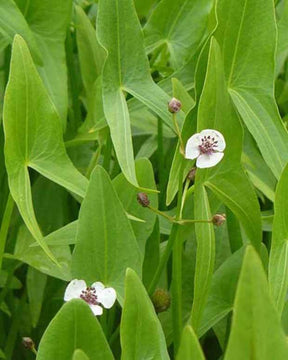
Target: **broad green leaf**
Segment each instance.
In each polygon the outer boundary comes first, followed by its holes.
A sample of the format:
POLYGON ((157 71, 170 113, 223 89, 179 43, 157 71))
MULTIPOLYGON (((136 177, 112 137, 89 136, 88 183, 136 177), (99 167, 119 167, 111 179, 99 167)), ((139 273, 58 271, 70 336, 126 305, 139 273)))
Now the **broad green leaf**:
POLYGON ((126 215, 123 207, 114 188, 108 175, 103 168, 97 166, 91 175, 87 193, 82 203, 80 211, 76 244, 72 258, 72 271, 73 277, 83 279, 89 284, 91 284, 96 281, 102 281, 105 285, 114 287, 118 294, 119 301, 124 298, 124 288, 125 272, 127 267, 131 267, 139 274, 141 274, 142 260, 142 256, 130 223, 126 215))
POLYGON ((254 140, 248 131, 246 130, 244 134, 244 145, 242 156, 242 161, 252 182, 254 186, 262 192, 267 198, 273 202, 275 201, 275 195, 276 179, 272 172, 265 162, 259 151, 257 146, 254 140))
POLYGON ((176 360, 205 360, 205 358, 198 340, 196 335, 191 326, 187 325, 184 329, 182 335, 181 342, 176 358, 176 360))
POLYGON ((30 233, 27 228, 23 224, 19 229, 17 236, 16 243, 13 255, 4 254, 9 258, 16 259, 31 266, 41 272, 48 275, 62 280, 67 281, 71 280, 71 253, 70 249, 68 245, 63 246, 51 245, 50 248, 57 261, 60 266, 56 266, 54 262, 50 258, 46 256, 43 250, 40 246, 32 246, 35 242, 35 241, 30 233))
POLYGON ((178 69, 185 64, 197 49, 207 30, 208 17, 213 5, 213 1, 209 0, 162 0, 154 10, 151 15, 144 28, 145 42, 146 51, 149 53, 162 46, 166 46, 170 54, 169 60, 173 69, 178 69))
POLYGON ((274 99, 274 57, 276 42, 276 28, 273 2, 269 0, 220 0, 217 6, 218 27, 214 34, 221 48, 224 62, 225 75, 229 92, 235 105, 248 129, 255 139, 264 159, 278 180, 288 158, 288 135, 281 121, 274 99))
POLYGON ((149 360, 156 360, 160 359, 165 360, 169 360, 164 335, 160 323, 150 299, 143 285, 134 270, 128 269, 126 273, 125 288, 125 297, 123 310, 122 314, 120 331, 122 352, 121 359, 126 360, 134 360, 138 359, 149 360))
POLYGON ((276 189, 276 197, 274 205, 274 214, 271 249, 269 261, 269 280, 272 296, 275 301, 276 307, 280 314, 282 313, 287 292, 288 284, 288 206, 288 199, 287 195, 288 181, 288 164, 282 174, 276 189))
POLYGON ((58 359, 65 360, 71 360, 75 350, 80 348, 90 359, 97 360, 113 360, 113 356, 97 319, 93 314, 90 308, 83 300, 78 299, 67 302, 60 310, 53 319, 46 330, 40 342, 37 356, 37 360, 54 360, 58 359))
POLYGON ((51 0, 47 1, 39 0, 25 1, 25 16, 27 21, 35 36, 43 61, 43 66, 38 66, 37 68, 53 102, 56 106, 58 112, 65 128, 68 103, 67 78, 65 47, 66 32, 71 20, 72 6, 72 0, 58 1, 60 0, 51 0))
POLYGON ((232 321, 232 326, 225 356, 225 360, 251 359, 256 360, 286 359, 288 352, 288 344, 281 326, 279 317, 273 304, 270 296, 265 273, 261 261, 253 248, 248 245, 244 258, 237 289, 234 305, 234 313, 232 321))
POLYGON ((46 252, 52 256, 43 240, 42 235, 35 217, 32 201, 28 167, 32 168, 51 180, 84 197, 88 181, 75 169, 66 153, 63 141, 60 120, 34 65, 25 41, 18 35, 14 39, 12 55, 9 82, 6 90, 4 104, 5 155, 10 191, 29 230, 46 252))
POLYGON ((35 39, 34 35, 20 10, 16 5, 13 0, 0 0, 0 42, 4 44, 3 48, 8 44, 13 42, 14 35, 18 33, 23 37, 28 44, 35 61, 41 64, 41 55, 35 39))
POLYGON ((76 349, 74 352, 73 356, 71 360, 89 360, 89 359, 85 353, 81 350, 80 349, 76 349))
POLYGON ((78 220, 76 220, 72 222, 53 232, 49 234, 44 238, 47 245, 68 245, 75 244, 76 242, 76 234, 78 227, 78 220))
POLYGON ((213 37, 211 40, 207 71, 204 87, 201 96, 198 111, 198 132, 203 129, 216 129, 222 133, 226 141, 226 147, 223 160, 215 167, 209 169, 205 172, 199 171, 199 175, 203 174, 201 177, 204 184, 208 187, 232 210, 239 220, 243 227, 251 243, 258 249, 261 242, 261 217, 259 205, 253 188, 242 168, 241 163, 242 140, 243 132, 238 118, 226 89, 224 73, 220 50, 216 40, 213 37))
MULTIPOLYGON (((122 173, 113 180, 113 185, 126 211, 131 214, 145 221, 145 223, 135 222, 135 221, 131 223, 133 229, 142 254, 144 255, 145 245, 147 239, 153 231, 156 216, 157 215, 150 210, 141 206, 137 200, 137 196, 138 190, 126 180, 122 173)), ((139 159, 135 164, 137 178, 141 187, 152 189, 156 189, 152 165, 148 159, 139 159)), ((154 208, 158 208, 158 195, 152 192, 149 196, 150 203, 154 208)))
MULTIPOLYGON (((206 303, 210 286, 214 268, 215 256, 215 236, 213 226, 211 223, 196 223, 195 228, 197 244, 197 248, 196 263, 194 281, 194 294, 193 303, 190 322, 193 328, 197 333, 206 303)), ((196 177, 195 188, 194 213, 195 219, 202 220, 210 220, 212 217, 208 198, 206 190, 202 183, 196 177)))
POLYGON ((227 315, 233 308, 235 294, 244 252, 244 247, 243 247, 237 251, 222 264, 215 272, 213 276, 208 298, 206 306, 204 310, 203 315, 198 333, 199 337, 203 336, 207 331, 227 315))
POLYGON ((154 83, 151 77, 149 69, 149 64, 145 53, 141 29, 132 0, 100 0, 99 5, 97 21, 97 38, 107 53, 107 58, 104 66, 102 78, 103 82, 103 94, 104 112, 111 132, 111 136, 119 163, 123 173, 129 182, 138 187, 135 171, 133 153, 130 124, 130 118, 126 101, 124 91, 132 95, 142 102, 163 119, 168 126, 172 127, 171 116, 167 108, 167 104, 169 100, 169 96, 154 83))
POLYGON ((31 318, 33 327, 36 327, 38 322, 41 311, 45 288, 47 280, 47 276, 43 274, 29 266, 27 274, 27 289, 31 318))

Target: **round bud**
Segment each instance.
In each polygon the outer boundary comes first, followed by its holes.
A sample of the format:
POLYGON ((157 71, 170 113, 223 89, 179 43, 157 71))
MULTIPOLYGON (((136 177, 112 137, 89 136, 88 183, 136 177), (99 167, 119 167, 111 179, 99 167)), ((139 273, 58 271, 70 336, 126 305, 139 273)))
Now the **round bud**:
POLYGON ((170 295, 166 290, 162 289, 156 289, 151 298, 153 304, 156 312, 158 313, 166 311, 170 306, 171 300, 170 295))
POLYGON ((193 167, 189 172, 187 175, 187 177, 190 181, 194 181, 195 180, 196 172, 197 168, 195 167, 193 167))
POLYGON ((215 214, 212 219, 213 224, 217 226, 221 226, 226 220, 226 214, 215 214))
POLYGON ((168 108, 169 112, 174 113, 175 113, 179 112, 182 106, 181 102, 177 99, 173 97, 168 104, 168 108))
POLYGON ((146 193, 143 193, 141 192, 137 194, 137 199, 140 205, 142 205, 144 207, 148 207, 150 204, 150 202, 148 197, 146 193))
POLYGON ((29 337, 23 337, 22 339, 22 343, 25 348, 29 350, 33 350, 35 347, 33 340, 29 337))

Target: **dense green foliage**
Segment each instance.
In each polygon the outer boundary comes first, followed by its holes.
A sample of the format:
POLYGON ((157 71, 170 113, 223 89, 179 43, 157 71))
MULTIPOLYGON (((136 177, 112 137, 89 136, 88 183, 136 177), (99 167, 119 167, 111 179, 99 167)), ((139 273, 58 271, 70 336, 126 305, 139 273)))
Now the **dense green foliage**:
MULTIPOLYGON (((31 359, 46 360, 221 360, 283 360, 288 358, 288 130, 288 0, 0 0, 0 359, 15 360, 31 359), (217 165, 203 168, 187 157, 185 146, 193 134, 200 133, 205 129, 216 129, 226 141, 223 159, 217 165), (64 303, 65 288, 72 279, 84 280, 89 286, 97 281, 103 283, 102 295, 117 293, 117 302, 110 306, 93 284, 74 298, 64 303), (170 101, 173 97, 181 101, 181 109, 173 113, 170 101), (102 316, 93 316, 93 306, 101 306, 102 316), (35 347, 26 339, 22 345, 23 336, 33 339, 35 347)), ((196 149, 203 155, 200 144, 196 149)))

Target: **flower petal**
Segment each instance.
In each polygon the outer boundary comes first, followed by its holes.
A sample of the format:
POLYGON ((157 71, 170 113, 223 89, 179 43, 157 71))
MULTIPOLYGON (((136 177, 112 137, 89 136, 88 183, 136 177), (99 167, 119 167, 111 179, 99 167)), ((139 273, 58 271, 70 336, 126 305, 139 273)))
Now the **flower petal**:
POLYGON ((96 295, 98 296, 99 293, 104 290, 105 286, 104 287, 103 283, 99 282, 96 282, 94 283, 90 286, 96 290, 96 295))
POLYGON ((193 160, 194 159, 198 157, 200 153, 199 146, 201 143, 201 141, 199 137, 199 133, 195 134, 189 138, 186 144, 185 151, 185 158, 193 160))
POLYGON ((97 301, 99 302, 107 309, 111 308, 115 302, 117 297, 116 292, 113 288, 105 288, 104 290, 100 292, 97 296, 97 301))
POLYGON ((66 288, 64 296, 64 301, 68 301, 75 298, 80 298, 80 296, 81 292, 87 288, 86 282, 83 280, 82 280, 75 279, 71 281, 66 288))
POLYGON ((222 159, 224 155, 224 153, 220 152, 218 153, 214 153, 210 155, 206 154, 202 154, 197 158, 196 165, 199 168, 207 168, 212 167, 219 163, 222 159))
POLYGON ((97 305, 91 305, 89 304, 90 307, 92 311, 95 316, 100 315, 104 314, 103 313, 103 310, 101 306, 97 305))

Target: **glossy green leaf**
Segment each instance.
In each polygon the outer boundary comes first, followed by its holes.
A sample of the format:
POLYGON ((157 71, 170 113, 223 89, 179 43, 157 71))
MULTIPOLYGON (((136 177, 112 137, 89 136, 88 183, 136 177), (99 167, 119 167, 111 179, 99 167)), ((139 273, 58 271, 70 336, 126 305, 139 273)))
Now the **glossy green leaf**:
POLYGON ((277 23, 278 37, 277 42, 276 61, 275 76, 278 76, 281 70, 288 55, 288 35, 287 37, 288 29, 288 1, 286 0, 285 0, 280 3, 276 9, 276 15, 278 12, 279 18, 279 19, 277 23))
POLYGON ((38 242, 49 255, 53 257, 43 240, 42 235, 35 217, 32 201, 28 167, 32 168, 53 181, 84 197, 88 181, 75 169, 67 155, 63 144, 60 120, 34 65, 26 43, 20 36, 16 36, 14 41, 12 55, 9 82, 5 93, 4 112, 5 148, 5 155, 10 191, 28 228, 38 242))
POLYGON ((72 360, 89 360, 89 359, 85 353, 81 350, 80 349, 76 349, 73 355, 72 360))
POLYGON ((276 43, 276 28, 273 2, 269 0, 223 0, 218 2, 217 11, 218 25, 215 36, 221 48, 224 62, 225 75, 229 92, 235 105, 248 129, 255 139, 264 159, 278 180, 288 158, 288 135, 281 121, 274 99, 274 58, 276 43))
POLYGON ((90 359, 97 360, 113 360, 113 356, 97 319, 93 314, 90 308, 84 301, 79 299, 80 300, 72 300, 68 302, 63 306, 50 323, 43 336, 39 345, 37 360, 53 360, 57 359, 66 360, 71 360, 75 350, 80 348, 90 359))
POLYGON ((97 38, 108 54, 103 71, 103 93, 104 111, 111 133, 114 146, 120 166, 127 180, 136 186, 138 185, 135 172, 133 154, 130 124, 130 118, 126 101, 124 91, 128 92, 142 102, 164 120, 168 126, 172 127, 171 117, 167 107, 169 96, 154 83, 149 72, 149 64, 145 53, 141 29, 132 0, 100 0, 97 21, 97 38), (134 56, 130 56, 133 52, 134 56))
MULTIPOLYGON (((138 190, 126 180, 122 173, 113 180, 113 185, 126 211, 130 214, 144 220, 144 223, 136 222, 131 222, 131 224, 141 251, 143 255, 144 253, 146 240, 150 235, 152 233, 156 217, 156 214, 150 210, 141 206, 137 200, 137 196, 138 190)), ((141 187, 152 189, 156 189, 152 165, 148 159, 139 159, 135 164, 137 178, 141 187)), ((152 192, 149 196, 150 203, 154 208, 158 208, 158 195, 152 192)))
POLYGON ((143 285, 134 270, 128 269, 126 274, 125 287, 125 297, 123 310, 122 314, 120 331, 122 352, 121 359, 126 360, 134 360, 138 359, 149 360, 159 360, 157 359, 169 360, 164 335, 160 323, 150 299, 143 285))
POLYGON ((35 36, 43 61, 43 65, 37 67, 43 81, 56 107, 65 128, 68 103, 67 76, 65 48, 66 31, 71 20, 72 8, 72 0, 67 0, 63 1, 53 0, 46 1, 40 0, 25 2, 25 16, 27 21, 35 36))
POLYGON ((187 62, 193 53, 195 53, 207 30, 208 17, 213 5, 213 1, 209 0, 162 0, 154 10, 144 28, 145 42, 145 46, 148 53, 164 45, 168 50, 170 54, 169 60, 174 69, 178 69, 187 62))
POLYGON ((86 196, 82 203, 80 211, 76 244, 72 259, 72 273, 74 278, 84 279, 89 285, 96 281, 100 281, 107 285, 114 287, 118 294, 119 300, 122 301, 124 294, 124 288, 125 272, 127 267, 131 267, 139 274, 141 274, 142 260, 142 256, 130 223, 126 215, 122 205, 108 175, 102 167, 97 166, 91 175, 89 185, 86 196))
POLYGON ((41 64, 41 55, 34 35, 20 10, 16 5, 13 0, 0 0, 0 41, 2 45, 2 41, 5 47, 8 44, 13 42, 14 35, 18 33, 23 37, 28 44, 35 61, 41 64))
POLYGON ((288 220, 287 222, 288 214, 288 199, 287 195, 288 181, 288 164, 282 174, 276 189, 276 197, 274 205, 274 214, 272 238, 269 266, 269 280, 272 296, 275 302, 277 309, 281 315, 282 313, 287 292, 288 284, 288 220))
POLYGON ((225 356, 225 360, 251 359, 260 360, 265 360, 276 359, 283 360, 287 358, 288 348, 288 344, 280 323, 279 317, 273 304, 270 296, 265 273, 263 269, 261 261, 253 248, 248 245, 244 258, 237 289, 234 305, 234 313, 230 335, 225 356))
POLYGON ((176 360, 205 360, 205 358, 198 340, 196 335, 191 326, 187 325, 184 329, 182 335, 181 342, 177 355, 176 360))

